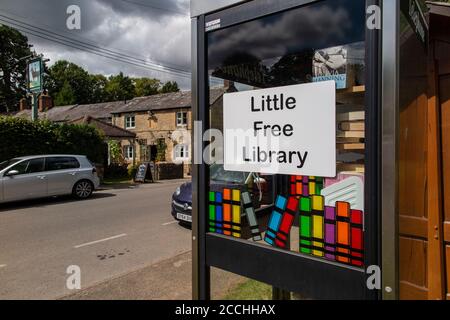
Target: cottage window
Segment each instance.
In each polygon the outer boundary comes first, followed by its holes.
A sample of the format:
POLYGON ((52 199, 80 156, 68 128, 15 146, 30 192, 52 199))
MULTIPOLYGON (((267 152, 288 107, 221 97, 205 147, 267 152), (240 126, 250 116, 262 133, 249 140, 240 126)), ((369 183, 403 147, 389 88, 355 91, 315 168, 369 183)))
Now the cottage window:
POLYGON ((174 149, 174 160, 185 160, 189 158, 189 146, 185 144, 178 144, 180 145, 176 145, 174 149))
POLYGON ((125 128, 128 129, 134 129, 136 124, 135 121, 135 116, 133 115, 127 115, 125 118, 125 128))
POLYGON ((177 128, 178 127, 183 126, 187 126, 187 112, 185 111, 179 111, 181 112, 177 112, 176 119, 177 128))
POLYGON ((132 145, 129 145, 125 146, 124 151, 125 157, 128 161, 129 160, 133 159, 134 155, 134 147, 132 145))

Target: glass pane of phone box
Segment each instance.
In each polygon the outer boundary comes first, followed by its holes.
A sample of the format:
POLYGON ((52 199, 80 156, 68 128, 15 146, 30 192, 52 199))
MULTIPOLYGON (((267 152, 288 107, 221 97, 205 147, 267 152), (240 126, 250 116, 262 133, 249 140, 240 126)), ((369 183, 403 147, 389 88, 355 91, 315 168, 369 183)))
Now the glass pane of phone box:
POLYGON ((207 232, 216 233, 231 237, 240 238, 348 265, 363 267, 364 255, 364 179, 365 163, 364 159, 365 143, 365 0, 328 0, 208 33, 208 69, 210 97, 210 128, 217 129, 223 132, 223 94, 227 93, 329 80, 336 81, 336 128, 337 176, 330 178, 306 176, 266 175, 255 172, 235 172, 225 171, 221 163, 210 164, 210 174, 207 216, 207 232))

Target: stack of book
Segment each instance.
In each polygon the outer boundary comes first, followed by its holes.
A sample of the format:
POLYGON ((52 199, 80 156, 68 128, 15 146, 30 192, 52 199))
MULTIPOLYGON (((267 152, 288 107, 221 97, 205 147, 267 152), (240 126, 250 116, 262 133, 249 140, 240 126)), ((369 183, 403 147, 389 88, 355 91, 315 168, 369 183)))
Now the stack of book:
POLYGON ((365 126, 365 111, 348 111, 350 112, 339 113, 337 116, 337 148, 340 150, 356 151, 360 150, 364 150, 365 126))

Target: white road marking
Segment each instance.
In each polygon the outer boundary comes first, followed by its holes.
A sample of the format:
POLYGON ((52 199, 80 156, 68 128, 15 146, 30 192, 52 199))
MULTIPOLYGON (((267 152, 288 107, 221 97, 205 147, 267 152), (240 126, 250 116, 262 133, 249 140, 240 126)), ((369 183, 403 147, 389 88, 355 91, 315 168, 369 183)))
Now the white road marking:
POLYGON ((86 243, 74 246, 75 249, 99 243, 115 239, 127 236, 127 234, 122 234, 118 235, 102 239, 86 243))
POLYGON ((3 268, 7 266, 6 264, 0 264, 0 268, 3 268))
POLYGON ((174 220, 176 221, 166 222, 168 223, 163 223, 162 226, 166 226, 171 224, 178 223, 178 221, 174 220))

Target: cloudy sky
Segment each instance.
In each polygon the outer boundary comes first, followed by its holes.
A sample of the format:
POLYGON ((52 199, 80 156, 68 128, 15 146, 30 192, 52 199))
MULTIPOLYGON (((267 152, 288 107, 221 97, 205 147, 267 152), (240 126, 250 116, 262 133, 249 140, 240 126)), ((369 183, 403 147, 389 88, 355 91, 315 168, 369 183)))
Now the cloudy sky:
POLYGON ((190 89, 190 80, 186 74, 180 75, 179 70, 190 70, 190 33, 189 0, 0 0, 0 22, 15 27, 20 26, 21 31, 27 35, 35 50, 50 59, 50 64, 60 59, 66 59, 83 67, 91 73, 98 73, 106 75, 116 74, 122 71, 127 75, 135 77, 155 77, 165 81, 176 80, 182 89, 190 89), (66 12, 69 5, 77 5, 81 10, 81 30, 69 30, 66 23, 69 16, 66 12), (154 71, 154 62, 160 70, 162 65, 170 68, 176 73, 154 71), (125 59, 133 64, 119 61, 125 59), (102 56, 113 56, 114 60, 102 56), (62 44, 69 43, 72 47, 62 44), (98 54, 91 53, 95 50, 98 54))

